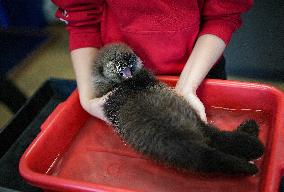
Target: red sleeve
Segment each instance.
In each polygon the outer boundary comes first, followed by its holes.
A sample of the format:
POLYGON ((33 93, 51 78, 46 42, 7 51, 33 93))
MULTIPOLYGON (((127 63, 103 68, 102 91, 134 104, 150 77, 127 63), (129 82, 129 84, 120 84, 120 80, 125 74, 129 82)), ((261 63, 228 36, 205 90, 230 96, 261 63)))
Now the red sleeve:
POLYGON ((241 26, 241 19, 240 15, 251 7, 253 3, 253 0, 205 0, 203 6, 201 16, 201 27, 200 31, 199 36, 206 34, 212 34, 220 37, 227 45, 230 40, 233 32, 241 26))
POLYGON ((67 29, 69 33, 69 46, 70 50, 72 50, 84 47, 96 47, 98 48, 102 46, 100 28, 100 23, 101 17, 103 10, 104 0, 52 0, 54 4, 55 4, 59 7, 56 13, 56 17, 63 21, 67 24, 67 29))

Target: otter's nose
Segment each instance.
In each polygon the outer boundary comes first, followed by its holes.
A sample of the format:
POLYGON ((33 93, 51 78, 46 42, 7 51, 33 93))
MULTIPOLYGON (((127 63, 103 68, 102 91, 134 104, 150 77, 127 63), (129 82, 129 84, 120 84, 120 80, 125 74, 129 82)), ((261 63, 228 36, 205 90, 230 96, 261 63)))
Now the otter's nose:
POLYGON ((123 78, 127 79, 132 77, 132 73, 130 69, 130 68, 127 67, 125 68, 122 70, 121 70, 120 74, 123 78))

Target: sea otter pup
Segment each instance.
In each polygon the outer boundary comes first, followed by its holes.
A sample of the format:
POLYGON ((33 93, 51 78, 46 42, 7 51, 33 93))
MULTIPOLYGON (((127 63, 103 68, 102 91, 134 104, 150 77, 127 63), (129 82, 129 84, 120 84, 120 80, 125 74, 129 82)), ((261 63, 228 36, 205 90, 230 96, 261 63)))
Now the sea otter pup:
POLYGON ((156 79, 154 75, 143 67, 141 59, 135 54, 133 50, 126 45, 121 43, 117 43, 107 45, 100 49, 93 67, 93 83, 97 98, 111 91, 112 92, 107 99, 104 106, 104 111, 106 116, 122 139, 137 151, 158 162, 171 167, 181 170, 187 170, 204 173, 219 173, 233 175, 240 175, 238 174, 251 175, 257 173, 258 169, 255 164, 248 162, 259 157, 264 153, 264 147, 258 138, 259 127, 254 120, 248 120, 244 122, 237 128, 233 131, 222 131, 212 125, 204 123, 184 98, 176 94, 174 90, 156 79))

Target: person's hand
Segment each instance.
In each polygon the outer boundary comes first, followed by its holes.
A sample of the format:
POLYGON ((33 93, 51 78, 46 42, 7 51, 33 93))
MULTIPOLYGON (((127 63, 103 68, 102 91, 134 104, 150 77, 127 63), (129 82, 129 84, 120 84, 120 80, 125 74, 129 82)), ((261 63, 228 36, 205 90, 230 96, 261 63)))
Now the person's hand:
POLYGON ((90 114, 93 116, 102 120, 109 124, 111 124, 110 123, 106 117, 104 113, 103 106, 105 104, 106 100, 111 93, 112 92, 110 92, 105 95, 101 97, 97 98, 95 98, 88 100, 83 103, 82 102, 82 107, 90 114))
POLYGON ((194 109, 201 119, 202 120, 206 123, 207 123, 207 119, 205 111, 205 108, 203 104, 199 98, 197 96, 195 92, 195 91, 188 92, 184 92, 181 87, 177 84, 176 88, 175 86, 175 91, 180 95, 186 99, 186 101, 188 101, 191 107, 194 109))

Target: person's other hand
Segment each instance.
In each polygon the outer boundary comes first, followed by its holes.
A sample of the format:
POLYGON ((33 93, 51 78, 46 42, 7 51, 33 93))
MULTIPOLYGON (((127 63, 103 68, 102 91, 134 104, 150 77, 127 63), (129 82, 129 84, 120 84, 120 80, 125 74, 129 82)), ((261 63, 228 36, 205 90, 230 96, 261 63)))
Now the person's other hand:
POLYGON ((192 92, 184 93, 178 85, 177 85, 175 89, 175 90, 178 94, 182 96, 189 102, 190 106, 194 109, 201 119, 202 120, 206 123, 207 123, 207 119, 205 111, 205 108, 202 102, 201 101, 197 96, 195 92, 192 92))
POLYGON ((85 103, 82 103, 82 107, 90 114, 93 116, 102 120, 109 124, 111 124, 110 123, 106 117, 103 108, 104 103, 105 105, 106 100, 111 93, 112 92, 110 92, 105 95, 101 97, 97 98, 95 98, 85 101, 85 103))

